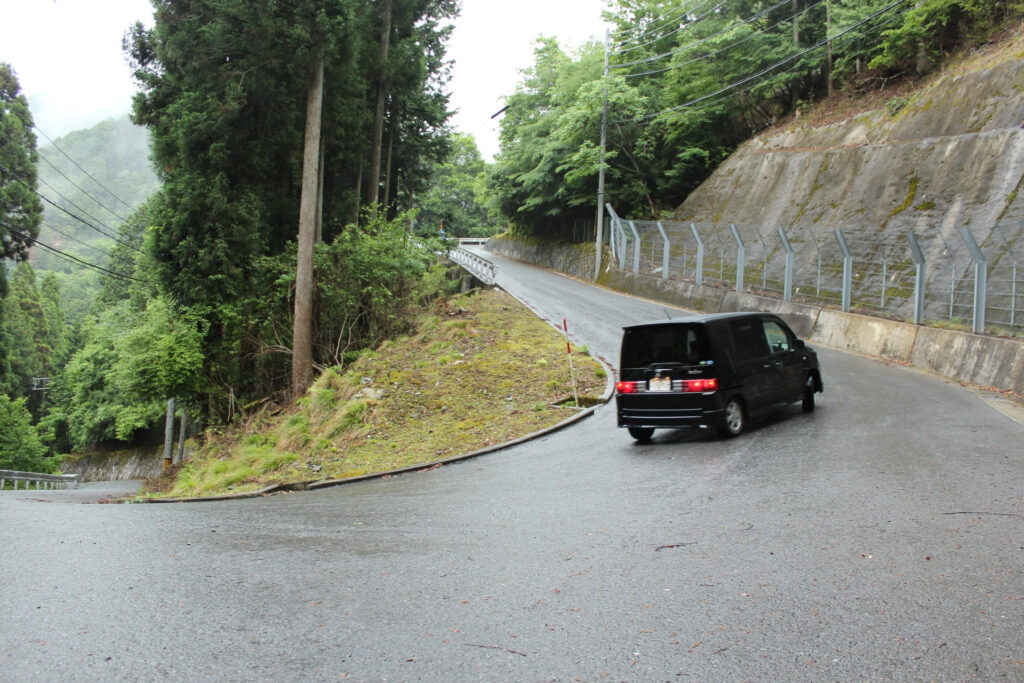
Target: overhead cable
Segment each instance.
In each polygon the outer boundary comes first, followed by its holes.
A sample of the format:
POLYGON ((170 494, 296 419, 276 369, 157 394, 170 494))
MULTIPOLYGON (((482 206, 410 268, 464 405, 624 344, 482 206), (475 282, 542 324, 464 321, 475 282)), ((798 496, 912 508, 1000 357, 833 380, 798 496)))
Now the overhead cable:
POLYGON ((686 108, 724 94, 749 83, 751 88, 755 85, 757 80, 784 65, 825 46, 836 39, 843 36, 866 23, 898 6, 905 4, 907 0, 896 0, 896 1, 859 21, 834 36, 828 37, 773 64, 753 74, 729 84, 714 92, 661 111, 632 119, 619 120, 614 123, 643 123, 657 118, 666 113, 686 108))
MULTIPOLYGON (((652 45, 657 42, 676 34, 686 29, 689 29, 710 15, 718 11, 724 3, 720 3, 715 5, 703 13, 694 17, 685 23, 680 23, 680 25, 670 32, 657 36, 644 43, 642 43, 618 50, 615 54, 623 54, 652 45)), ((706 2, 701 4, 708 4, 706 2)))
MULTIPOLYGON (((690 6, 683 6, 671 11, 679 13, 675 16, 670 16, 671 12, 661 18, 652 18, 651 23, 658 21, 663 22, 654 26, 649 26, 638 34, 629 36, 618 43, 623 46, 629 40, 642 40, 648 36, 652 35, 676 23, 681 21, 689 14, 708 4, 712 0, 695 0, 694 4, 690 6)), ((616 39, 622 36, 626 36, 631 32, 636 30, 640 27, 631 27, 611 34, 611 37, 616 39)))
MULTIPOLYGON (((115 236, 92 224, 55 203, 53 200, 40 193, 29 184, 12 171, 4 166, 0 164, 0 171, 7 174, 19 182, 43 200, 64 213, 94 230, 119 243, 139 253, 143 253, 136 245, 125 241, 115 236)), ((74 206, 67 198, 59 195, 74 206)))
MULTIPOLYGON (((65 157, 77 168, 103 190, 130 210, 134 210, 134 208, 105 186, 80 165, 37 126, 33 124, 33 128, 55 149, 65 157)), ((73 185, 95 201, 113 215, 123 221, 126 220, 115 212, 104 205, 72 181, 73 185)), ((53 168, 70 181, 57 167, 43 157, 53 168)))
MULTIPOLYGON (((613 70, 626 68, 637 65, 652 62, 684 52, 730 32, 740 27, 751 23, 763 17, 791 0, 780 0, 777 4, 770 7, 757 14, 735 23, 731 24, 725 28, 715 33, 664 53, 626 63, 610 65, 609 68, 613 70)), ((821 4, 828 0, 818 0, 803 10, 759 32, 763 32, 775 27, 821 4)), ((638 74, 628 74, 626 78, 661 72, 681 65, 671 65, 665 68, 638 74)))
MULTIPOLYGON (((96 252, 105 257, 110 258, 110 254, 96 246, 92 245, 64 232, 57 228, 42 222, 41 226, 58 234, 64 237, 96 252)), ((13 205, 7 202, 3 202, 9 209, 13 208, 13 205)))
POLYGON ((16 229, 4 221, 0 220, 0 226, 5 228, 12 233, 21 237, 25 240, 29 241, 57 255, 67 261, 76 263, 92 269, 118 278, 146 284, 152 284, 151 282, 105 268, 79 258, 43 243, 16 229))

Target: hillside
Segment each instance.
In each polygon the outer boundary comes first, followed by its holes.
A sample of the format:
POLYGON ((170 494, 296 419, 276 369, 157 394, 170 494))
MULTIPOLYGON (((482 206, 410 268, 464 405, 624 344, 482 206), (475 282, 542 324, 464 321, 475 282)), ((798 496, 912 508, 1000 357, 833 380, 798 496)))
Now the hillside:
MULTIPOLYGON (((94 262, 104 263, 103 251, 114 242, 106 233, 116 235, 120 223, 156 190, 159 183, 149 161, 150 141, 148 130, 132 124, 127 115, 120 118, 103 121, 90 128, 72 132, 49 143, 40 140, 38 170, 40 192, 55 203, 44 202, 44 224, 41 229, 40 241, 94 262)), ((56 265, 39 255, 39 259, 48 267, 56 269, 56 265)))
MULTIPOLYGON (((729 244, 728 223, 757 228, 762 236, 784 227, 793 243, 798 270, 803 269, 807 283, 817 262, 819 281, 834 286, 843 268, 834 230, 843 230, 855 260, 854 300, 877 300, 883 283, 897 290, 885 312, 904 319, 912 317, 907 287, 913 285, 912 264, 906 236, 909 230, 918 236, 928 262, 929 291, 926 318, 960 318, 969 313, 972 261, 959 230, 968 225, 989 260, 990 280, 1008 280, 1020 256, 1012 249, 1022 236, 1024 165, 1024 38, 1019 31, 1005 40, 957 59, 915 89, 894 90, 869 97, 867 109, 837 117, 836 101, 854 110, 859 102, 843 102, 842 96, 820 105, 816 111, 764 132, 740 146, 675 212, 676 221, 712 224, 704 230, 729 244)), ((996 304, 1005 312, 1012 307, 1008 284, 996 304)))

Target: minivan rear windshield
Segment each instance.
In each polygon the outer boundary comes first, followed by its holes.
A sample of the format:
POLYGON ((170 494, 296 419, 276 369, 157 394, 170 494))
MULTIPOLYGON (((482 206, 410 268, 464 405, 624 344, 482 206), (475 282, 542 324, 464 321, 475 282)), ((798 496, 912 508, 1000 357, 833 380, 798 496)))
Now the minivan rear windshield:
POLYGON ((662 325, 652 325, 625 329, 621 352, 621 368, 639 368, 661 363, 699 364, 707 358, 703 326, 674 323, 662 325))

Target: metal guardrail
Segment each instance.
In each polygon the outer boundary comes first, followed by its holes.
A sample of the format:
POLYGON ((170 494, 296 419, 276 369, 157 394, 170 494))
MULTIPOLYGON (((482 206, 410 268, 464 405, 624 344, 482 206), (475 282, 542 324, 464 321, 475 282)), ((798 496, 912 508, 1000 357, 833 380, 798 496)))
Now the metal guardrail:
POLYGON ((487 260, 475 254, 464 249, 459 248, 448 252, 449 259, 458 264, 468 271, 485 284, 490 286, 496 284, 496 268, 494 264, 487 260))
POLYGON ((56 489, 77 488, 80 476, 79 474, 56 475, 16 471, 0 470, 0 491, 3 491, 8 481, 14 483, 14 490, 18 490, 20 482, 25 482, 25 490, 31 489, 31 483, 35 483, 35 489, 56 489))
POLYGON ((989 226, 940 227, 900 232, 853 228, 829 228, 814 226, 781 227, 732 224, 658 222, 621 219, 610 205, 608 239, 616 266, 621 270, 729 288, 784 299, 853 310, 922 324, 953 323, 976 331, 1020 336, 1024 331, 1024 221, 1003 221, 989 226))

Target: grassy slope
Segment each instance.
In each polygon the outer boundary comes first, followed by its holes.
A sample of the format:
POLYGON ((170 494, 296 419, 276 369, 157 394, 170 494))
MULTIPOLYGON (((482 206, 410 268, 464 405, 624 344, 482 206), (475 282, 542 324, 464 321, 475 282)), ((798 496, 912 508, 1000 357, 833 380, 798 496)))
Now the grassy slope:
MULTIPOLYGON (((565 339, 508 295, 498 290, 455 298, 432 315, 423 317, 417 335, 389 342, 343 371, 327 369, 297 406, 274 414, 263 413, 250 419, 247 427, 219 433, 181 469, 148 484, 149 495, 200 496, 257 490, 271 484, 346 478, 436 461, 514 439, 560 422, 575 412, 565 339)), ((606 376, 598 362, 576 349, 573 356, 580 403, 593 403, 605 390, 606 376)))

